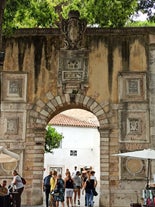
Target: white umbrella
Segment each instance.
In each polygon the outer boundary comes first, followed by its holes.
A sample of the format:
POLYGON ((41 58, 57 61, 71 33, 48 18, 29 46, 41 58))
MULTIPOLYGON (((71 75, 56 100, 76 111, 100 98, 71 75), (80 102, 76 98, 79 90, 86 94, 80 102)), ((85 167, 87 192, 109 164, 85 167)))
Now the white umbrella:
POLYGON ((5 147, 1 146, 0 147, 0 163, 2 163, 15 162, 19 160, 19 155, 13 152, 6 149, 5 147))
POLYGON ((114 154, 114 156, 125 157, 130 157, 140 159, 149 161, 148 162, 147 177, 147 186, 145 187, 148 187, 149 180, 150 174, 150 168, 151 160, 155 160, 155 150, 151 149, 146 149, 142 150, 137 150, 135 151, 122 153, 114 154))

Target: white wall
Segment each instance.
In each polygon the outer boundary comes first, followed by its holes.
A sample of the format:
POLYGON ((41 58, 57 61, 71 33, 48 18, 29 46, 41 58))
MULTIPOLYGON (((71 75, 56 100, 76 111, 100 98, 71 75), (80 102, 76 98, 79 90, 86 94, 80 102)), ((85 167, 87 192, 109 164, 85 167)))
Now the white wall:
POLYGON ((78 170, 83 167, 86 166, 92 166, 96 173, 97 180, 99 181, 100 175, 100 138, 99 133, 97 128, 84 128, 80 127, 58 126, 51 126, 54 127, 58 132, 63 134, 64 138, 62 141, 62 148, 55 149, 53 154, 49 153, 45 153, 44 160, 44 166, 45 170, 44 177, 48 174, 50 167, 62 167, 63 171, 62 170, 62 175, 65 176, 65 171, 67 167, 72 172, 74 168, 74 166, 78 166, 78 170), (77 150, 77 156, 70 156, 70 150, 77 150))

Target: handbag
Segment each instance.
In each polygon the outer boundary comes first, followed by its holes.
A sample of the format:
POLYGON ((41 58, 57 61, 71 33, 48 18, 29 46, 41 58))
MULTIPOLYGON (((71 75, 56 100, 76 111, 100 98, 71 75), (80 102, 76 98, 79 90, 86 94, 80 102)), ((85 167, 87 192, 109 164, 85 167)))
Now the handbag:
POLYGON ((59 196, 59 192, 58 189, 54 189, 54 196, 59 196))
POLYGON ((95 196, 99 195, 98 194, 95 188, 93 190, 93 195, 95 196))

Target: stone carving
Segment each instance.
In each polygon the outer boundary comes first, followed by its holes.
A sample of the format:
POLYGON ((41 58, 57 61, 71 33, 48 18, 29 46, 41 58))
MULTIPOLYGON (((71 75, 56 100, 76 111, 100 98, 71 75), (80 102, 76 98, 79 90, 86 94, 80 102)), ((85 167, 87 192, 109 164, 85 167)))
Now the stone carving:
POLYGON ((8 118, 7 121, 7 127, 6 134, 10 134, 13 135, 11 134, 15 135, 18 134, 18 124, 19 126, 18 122, 19 124, 19 119, 17 118, 8 118))
POLYGON ((67 20, 63 19, 61 23, 61 30, 65 37, 64 44, 64 48, 67 49, 79 49, 81 47, 82 39, 83 34, 86 29, 86 21, 78 19, 80 15, 78 11, 73 11, 73 10, 69 12, 69 18, 67 20))
MULTIPOLYGON (((2 111, 1 114, 1 126, 0 124, 1 137, 0 142, 4 142, 4 140, 10 141, 13 142, 17 142, 17 140, 23 141, 24 140, 25 140, 26 121, 26 112, 8 111, 2 111)), ((19 148, 19 144, 18 142, 18 146, 19 148)))
POLYGON ((8 90, 9 94, 16 95, 20 97, 21 97, 22 93, 22 80, 21 79, 18 79, 14 80, 10 80, 9 83, 9 92, 8 90))
POLYGON ((139 88, 140 90, 139 82, 141 82, 137 79, 131 79, 127 81, 128 87, 127 86, 128 94, 135 94, 135 95, 139 94, 139 88))
POLYGON ((69 93, 71 101, 73 102, 75 101, 75 97, 77 93, 85 93, 87 88, 88 78, 88 52, 86 51, 82 51, 74 50, 70 51, 66 50, 62 50, 60 53, 59 63, 58 80, 58 84, 59 92, 60 94, 65 93, 69 93))
POLYGON ((129 158, 122 158, 121 161, 121 179, 126 180, 137 180, 145 178, 146 174, 146 164, 144 160, 129 158))
POLYGON ((146 73, 130 72, 123 72, 125 73, 120 73, 118 79, 119 77, 119 82, 118 80, 119 86, 119 100, 122 102, 130 102, 145 101, 147 100, 146 87, 146 73))
POLYGON ((127 142, 144 143, 149 142, 149 127, 148 123, 149 123, 148 113, 147 111, 143 111, 127 110, 129 111, 124 110, 120 110, 119 112, 119 116, 120 134, 120 141, 123 142, 127 142))
POLYGON ((7 101, 26 102, 27 88, 27 74, 21 73, 17 73, 17 74, 9 72, 1 72, 2 81, 1 85, 2 101, 7 101))
POLYGON ((128 125, 128 132, 129 130, 128 134, 141 134, 142 132, 141 127, 142 123, 141 119, 131 118, 130 120, 130 118, 126 121, 128 121, 127 127, 128 125))

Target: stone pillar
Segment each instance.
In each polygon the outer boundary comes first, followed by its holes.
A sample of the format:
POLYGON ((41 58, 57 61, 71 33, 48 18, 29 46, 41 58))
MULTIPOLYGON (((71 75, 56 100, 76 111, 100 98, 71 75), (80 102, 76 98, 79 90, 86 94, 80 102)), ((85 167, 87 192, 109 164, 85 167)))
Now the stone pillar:
POLYGON ((100 173, 100 206, 103 206, 110 207, 110 196, 109 179, 109 130, 107 129, 102 129, 98 130, 100 131, 100 169, 101 167, 100 171, 101 175, 100 173))
MULTIPOLYGON (((149 105, 150 111, 150 140, 151 144, 150 148, 155 148, 155 35, 150 35, 149 38, 149 71, 148 76, 149 74, 148 81, 149 85, 148 86, 149 105)), ((154 172, 155 175, 155 162, 152 162, 152 173, 154 172)))

